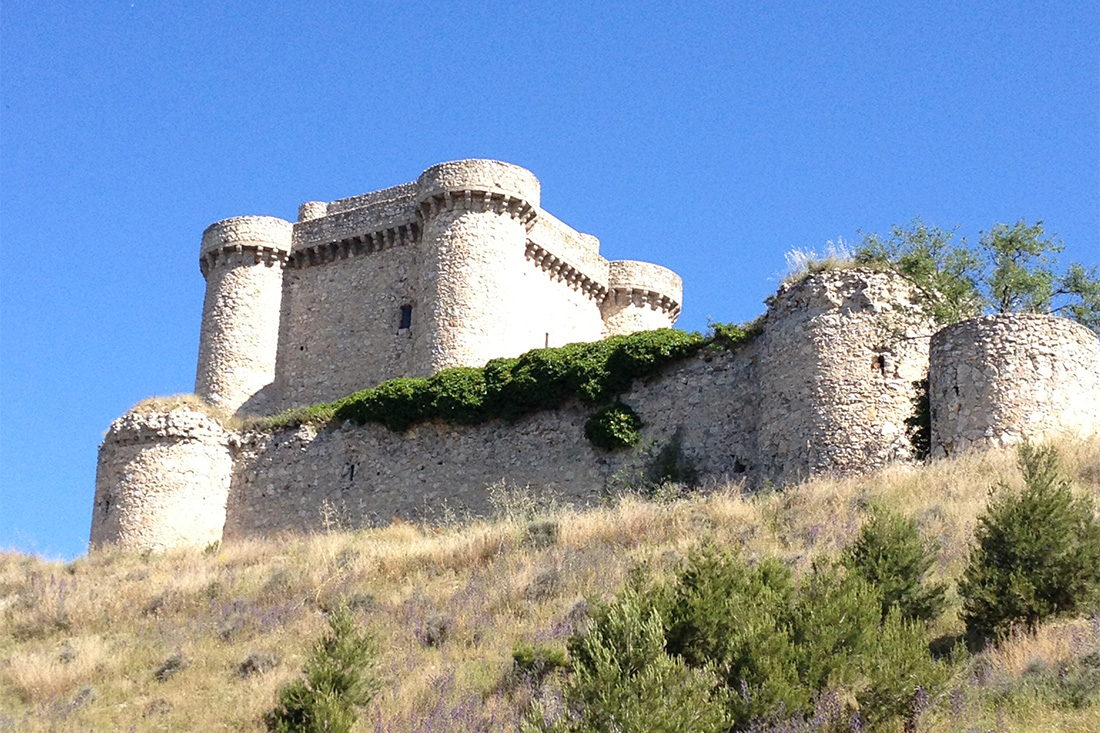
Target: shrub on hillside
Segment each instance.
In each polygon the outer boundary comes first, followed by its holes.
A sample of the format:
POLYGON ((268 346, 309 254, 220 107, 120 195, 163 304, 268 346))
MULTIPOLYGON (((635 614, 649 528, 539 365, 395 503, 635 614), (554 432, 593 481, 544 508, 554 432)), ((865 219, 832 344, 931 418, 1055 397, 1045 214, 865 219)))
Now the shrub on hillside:
POLYGON ((268 730, 278 733, 348 733, 357 720, 357 709, 369 703, 379 687, 371 671, 377 653, 370 638, 358 632, 353 615, 344 605, 334 611, 329 618, 330 632, 314 648, 303 669, 304 676, 280 689, 278 705, 264 717, 268 730))
POLYGON ((925 621, 935 618, 943 609, 945 602, 945 586, 941 583, 925 583, 923 578, 934 562, 933 556, 926 550, 915 522, 887 511, 877 510, 863 527, 857 540, 844 554, 844 562, 849 569, 877 587, 882 597, 881 617, 885 620, 891 608, 896 606, 904 619, 925 621))
POLYGON ((607 722, 660 716, 667 730, 746 729, 812 713, 816 702, 830 693, 856 704, 842 713, 849 716, 857 706, 864 723, 886 726, 911 716, 918 691, 933 692, 945 682, 949 668, 930 657, 925 629, 893 610, 882 620, 882 599, 876 587, 842 567, 822 565, 800 580, 775 559, 766 559, 752 567, 736 555, 709 548, 695 552, 672 585, 641 591, 635 583, 610 604, 598 611, 588 631, 570 641, 573 674, 565 690, 575 718, 572 730, 608 730, 607 722), (657 674, 662 684, 679 692, 676 709, 658 696, 645 702, 657 674))
POLYGON ((1025 444, 1019 450, 1019 463, 1026 487, 1017 495, 1002 485, 979 520, 975 533, 975 543, 959 589, 963 602, 963 616, 970 639, 975 643, 1002 636, 1014 625, 1021 624, 1031 631, 1045 618, 1089 611, 1100 599, 1100 527, 1092 502, 1085 497, 1075 497, 1068 480, 1063 475, 1056 450, 1051 446, 1035 447, 1025 444))

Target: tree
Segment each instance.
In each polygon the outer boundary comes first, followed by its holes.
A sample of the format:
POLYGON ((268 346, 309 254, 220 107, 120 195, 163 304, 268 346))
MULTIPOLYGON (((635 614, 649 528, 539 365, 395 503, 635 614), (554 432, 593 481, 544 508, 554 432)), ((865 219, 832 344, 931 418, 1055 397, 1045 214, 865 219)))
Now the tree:
POLYGON ((924 294, 928 313, 940 324, 948 324, 987 312, 998 313, 1025 312, 1062 314, 1100 333, 1100 279, 1095 268, 1072 262, 1061 274, 1057 270, 1057 254, 1065 249, 1060 239, 1046 234, 1042 220, 1030 225, 1023 219, 1011 225, 999 223, 981 235, 977 247, 968 245, 965 238, 955 239, 955 232, 927 225, 918 217, 907 225, 895 225, 887 237, 872 233, 864 236, 854 258, 857 264, 888 268, 907 278, 924 294))
POLYGON ((283 687, 279 693, 279 701, 275 709, 266 714, 267 729, 276 733, 348 733, 357 720, 356 709, 368 704, 378 689, 378 683, 370 671, 377 654, 372 640, 357 631, 353 613, 345 606, 340 606, 329 617, 330 633, 316 644, 303 669, 305 679, 298 679, 283 687))
POLYGON ((1022 445, 1019 454, 1019 463, 1026 488, 1017 495, 1002 485, 1000 493, 993 495, 975 530, 975 543, 959 589, 967 631, 972 642, 1001 637, 1018 623, 1033 631, 1043 619, 1085 611, 1100 600, 1100 526, 1089 498, 1075 496, 1062 472, 1055 448, 1022 445))
POLYGON ((894 225, 889 235, 884 237, 874 233, 864 235, 855 255, 855 263, 891 269, 912 282, 924 296, 926 310, 939 324, 951 323, 978 315, 982 312, 985 304, 977 283, 982 261, 967 245, 964 237, 955 242, 955 233, 934 225, 927 225, 918 216, 906 225, 894 225))

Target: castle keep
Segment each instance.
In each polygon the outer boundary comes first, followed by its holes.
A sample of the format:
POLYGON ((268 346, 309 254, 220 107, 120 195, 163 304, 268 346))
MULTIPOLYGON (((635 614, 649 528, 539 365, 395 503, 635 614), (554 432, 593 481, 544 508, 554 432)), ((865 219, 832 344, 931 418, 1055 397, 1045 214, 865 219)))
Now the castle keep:
MULTIPOLYGON (((945 456, 962 450, 1068 433, 1085 436, 1100 432, 1100 342, 1090 330, 1063 319, 1038 315, 986 316, 938 330, 921 310, 920 295, 907 280, 890 273, 857 269, 817 273, 781 286, 769 302, 759 336, 734 350, 705 350, 635 384, 620 398, 641 417, 643 441, 636 450, 594 448, 583 435, 592 407, 574 403, 507 421, 462 426, 431 419, 400 434, 378 424, 307 426, 268 430, 231 430, 202 410, 136 408, 112 423, 100 448, 90 543, 160 549, 279 531, 319 530, 332 512, 351 525, 430 515, 442 509, 488 511, 488 486, 502 481, 583 503, 637 470, 659 450, 675 444, 705 483, 785 484, 820 472, 859 473, 911 455, 909 430, 922 380, 927 379, 933 455, 945 456)), ((203 235, 199 263, 207 282, 195 392, 207 401, 242 414, 272 414, 285 408, 333 400, 395 376, 426 376, 450 366, 473 366, 533 349, 670 326, 680 311, 681 281, 672 271, 648 263, 603 260, 595 237, 575 231, 539 208, 539 182, 527 170, 494 161, 461 161, 434 166, 411 183, 344 200, 303 204, 296 224, 269 217, 241 217, 213 224, 203 235)))
POLYGON ((428 169, 414 182, 342 200, 302 204, 297 223, 261 216, 233 218, 210 225, 201 238, 200 267, 207 282, 195 392, 215 404, 252 414, 272 413, 288 407, 333 400, 393 377, 425 376, 453 366, 480 366, 492 358, 518 355, 527 350, 670 326, 679 314, 683 283, 673 271, 645 262, 604 260, 595 237, 574 230, 540 208, 540 182, 528 171, 509 164, 482 159, 444 163, 428 169))

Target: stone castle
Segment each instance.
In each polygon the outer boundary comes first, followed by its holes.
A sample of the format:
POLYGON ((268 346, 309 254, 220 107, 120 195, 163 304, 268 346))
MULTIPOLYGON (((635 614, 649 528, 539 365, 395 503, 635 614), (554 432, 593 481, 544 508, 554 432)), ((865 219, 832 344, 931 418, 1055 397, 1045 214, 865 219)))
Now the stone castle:
MULTIPOLYGON (((861 472, 912 454, 907 421, 913 416, 920 382, 927 378, 933 455, 1066 433, 1084 436, 1100 432, 1100 342, 1092 331, 1063 319, 1038 315, 986 316, 937 330, 922 312, 919 293, 898 275, 870 270, 838 270, 784 284, 770 300, 759 337, 732 351, 707 350, 635 385, 620 398, 643 419, 641 447, 606 451, 590 445, 582 434, 591 409, 577 403, 510 421, 459 426, 432 420, 398 434, 376 424, 311 426, 266 430, 230 429, 201 409, 135 409, 113 422, 100 448, 90 543, 160 549, 281 531, 308 531, 322 527, 334 515, 352 526, 451 511, 487 512, 489 487, 502 482, 576 501, 590 500, 672 444, 705 482, 787 483, 821 472, 861 472)), ((195 392, 206 401, 238 414, 269 415, 287 408, 333 400, 395 376, 420 376, 534 349, 671 326, 679 313, 682 288, 679 276, 654 264, 603 259, 597 238, 575 231, 540 208, 539 183, 529 171, 497 161, 469 160, 436 165, 410 183, 347 199, 302 204, 296 224, 270 217, 240 217, 216 223, 203 232, 199 266, 207 281, 195 392)))

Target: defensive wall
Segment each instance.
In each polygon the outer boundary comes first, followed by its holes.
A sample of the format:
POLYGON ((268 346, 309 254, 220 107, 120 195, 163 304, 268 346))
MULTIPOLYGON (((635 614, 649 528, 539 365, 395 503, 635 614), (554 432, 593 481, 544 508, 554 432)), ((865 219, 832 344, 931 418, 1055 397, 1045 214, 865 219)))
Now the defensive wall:
POLYGON ((110 543, 157 549, 275 532, 319 530, 332 514, 353 525, 438 515, 444 511, 483 513, 489 509, 489 486, 502 482, 578 502, 590 501, 642 470, 657 451, 675 442, 704 484, 735 480, 752 487, 790 483, 822 472, 859 473, 911 456, 907 423, 915 415, 920 381, 928 376, 933 452, 940 456, 972 447, 1068 433, 1085 436, 1100 431, 1100 343, 1091 331, 1058 317, 1030 315, 989 316, 956 324, 932 335, 931 321, 920 315, 918 296, 906 281, 881 271, 853 270, 818 273, 781 288, 771 299, 758 337, 732 350, 707 349, 633 385, 621 398, 643 421, 640 446, 609 451, 589 444, 583 428, 594 408, 575 402, 510 422, 495 420, 472 426, 427 420, 400 434, 378 424, 309 425, 270 431, 231 431, 197 410, 128 414, 113 423, 101 447, 92 530, 92 546, 110 543))
MULTIPOLYGON (((748 488, 789 483, 823 472, 860 473, 912 455, 911 433, 926 384, 932 455, 1065 433, 1089 435, 1100 430, 1100 344, 1094 332, 1063 319, 1034 315, 987 316, 936 330, 911 283, 891 273, 855 269, 822 272, 779 286, 753 340, 729 350, 706 349, 634 384, 621 398, 642 420, 642 442, 634 449, 603 450, 587 442, 583 427, 595 408, 576 402, 511 421, 491 420, 475 426, 423 421, 400 434, 380 425, 331 424, 270 430, 232 430, 200 409, 134 409, 111 424, 99 451, 91 543, 159 549, 279 531, 320 529, 328 511, 350 525, 488 509, 488 487, 501 481, 582 503, 628 481, 661 451, 673 445, 704 483, 743 481, 748 488)), ((604 260, 596 237, 574 230, 541 208, 540 183, 530 171, 498 161, 470 160, 434 165, 413 182, 337 201, 302 203, 295 223, 268 216, 237 217, 212 224, 202 235, 199 267, 206 281, 195 394, 232 414, 271 415, 286 408, 331 401, 395 377, 424 376, 534 349, 671 326, 680 311, 682 284, 676 273, 652 263, 604 260)))

